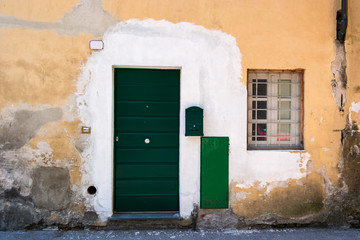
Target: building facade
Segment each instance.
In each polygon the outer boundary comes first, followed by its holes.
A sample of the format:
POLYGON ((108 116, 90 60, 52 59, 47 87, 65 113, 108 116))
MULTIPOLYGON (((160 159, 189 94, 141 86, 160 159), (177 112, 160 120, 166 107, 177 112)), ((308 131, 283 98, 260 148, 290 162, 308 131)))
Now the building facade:
POLYGON ((309 225, 313 224, 359 226, 359 142, 358 127, 360 103, 359 69, 360 5, 356 0, 342 1, 282 0, 170 1, 98 0, 34 1, 2 0, 0 10, 0 216, 0 230, 19 229, 34 226, 60 225, 75 226, 79 225, 106 226, 112 219, 135 216, 147 218, 159 214, 163 217, 182 219, 184 225, 196 220, 200 227, 246 227, 256 225, 309 225))

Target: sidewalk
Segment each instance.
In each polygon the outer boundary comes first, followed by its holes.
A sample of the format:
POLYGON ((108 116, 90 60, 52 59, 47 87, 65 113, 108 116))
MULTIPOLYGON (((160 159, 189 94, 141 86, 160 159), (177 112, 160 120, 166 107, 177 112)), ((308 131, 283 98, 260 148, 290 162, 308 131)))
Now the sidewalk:
POLYGON ((226 230, 222 231, 206 230, 193 231, 191 230, 143 230, 139 231, 135 230, 125 231, 120 230, 112 231, 97 231, 91 230, 69 231, 48 230, 34 231, 0 232, 0 240, 49 240, 53 239, 60 240, 81 240, 104 239, 114 239, 129 240, 135 239, 140 240, 144 239, 155 240, 163 240, 167 239, 174 240, 178 239, 187 240, 194 240, 198 239, 205 240, 243 240, 247 239, 256 240, 306 240, 310 239, 317 240, 323 240, 327 239, 336 240, 360 240, 360 229, 348 229, 344 230, 340 229, 312 229, 302 229, 260 230, 226 230))

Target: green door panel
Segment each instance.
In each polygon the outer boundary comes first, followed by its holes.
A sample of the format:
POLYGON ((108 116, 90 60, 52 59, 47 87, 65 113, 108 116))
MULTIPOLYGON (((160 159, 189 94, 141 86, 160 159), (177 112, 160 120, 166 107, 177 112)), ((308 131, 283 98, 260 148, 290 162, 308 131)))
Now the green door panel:
POLYGON ((201 197, 200 208, 228 208, 228 165, 229 143, 229 137, 203 137, 201 140, 201 197))
POLYGON ((141 212, 152 211, 150 212, 157 211, 178 211, 179 207, 178 194, 171 195, 163 194, 155 195, 157 194, 145 195, 146 194, 135 195, 131 194, 127 195, 119 195, 121 194, 115 196, 115 204, 117 212, 141 212))
POLYGON ((156 162, 159 163, 163 162, 168 163, 178 163, 178 160, 179 152, 178 148, 165 148, 155 149, 157 148, 129 149, 119 148, 115 151, 117 152, 115 162, 116 164, 121 163, 152 163, 156 162))
POLYGON ((117 117, 116 122, 116 127, 115 131, 126 132, 167 132, 178 133, 173 129, 177 129, 178 125, 179 125, 178 121, 179 119, 175 117, 170 117, 166 118, 162 117, 117 117))
POLYGON ((178 134, 176 133, 120 133, 116 132, 116 136, 118 136, 118 140, 115 145, 117 149, 118 147, 127 148, 141 148, 168 147, 178 147, 178 141, 179 143, 178 134), (145 142, 146 139, 149 139, 150 142, 148 143, 145 142))
POLYGON ((168 180, 160 179, 161 180, 153 179, 140 179, 136 181, 132 180, 128 180, 126 179, 117 181, 115 185, 119 186, 117 190, 122 193, 125 194, 138 194, 138 189, 143 189, 142 194, 173 194, 173 195, 177 194, 176 190, 177 190, 178 181, 177 178, 173 178, 175 179, 166 179, 168 180))
POLYGON ((142 85, 138 86, 134 85, 128 86, 130 85, 125 85, 121 86, 120 84, 118 91, 117 91, 119 95, 121 95, 122 102, 123 101, 147 101, 145 100, 152 101, 176 101, 179 97, 178 87, 169 86, 166 86, 162 88, 157 86, 152 86, 142 85))
POLYGON ((114 145, 114 206, 115 212, 171 211, 179 211, 179 121, 180 99, 180 70, 133 69, 117 68, 114 72, 114 84, 115 88, 114 99, 114 134, 115 138, 114 145))
POLYGON ((178 169, 177 164, 159 164, 155 163, 153 164, 120 164, 116 165, 116 174, 117 176, 121 176, 121 179, 136 179, 157 178, 166 178, 177 177, 178 175, 178 169))
MULTIPOLYGON (((174 86, 179 87, 180 70, 174 69, 166 69, 168 70, 160 69, 143 69, 121 68, 117 68, 114 75, 121 74, 121 76, 115 80, 117 84, 139 85, 143 85, 158 86, 160 87, 165 86, 174 86)), ((119 76, 114 76, 117 77, 119 76)))
POLYGON ((178 117, 179 112, 178 111, 178 101, 170 102, 162 102, 140 101, 119 101, 115 103, 116 107, 115 111, 120 114, 117 116, 124 117, 157 117, 161 116, 174 117, 178 117))

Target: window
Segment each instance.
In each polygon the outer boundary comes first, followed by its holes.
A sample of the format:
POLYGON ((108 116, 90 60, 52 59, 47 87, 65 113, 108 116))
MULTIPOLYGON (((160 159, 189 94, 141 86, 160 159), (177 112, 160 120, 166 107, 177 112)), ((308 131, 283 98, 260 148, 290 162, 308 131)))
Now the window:
POLYGON ((299 70, 289 71, 282 70, 274 71, 248 70, 248 75, 248 136, 248 149, 302 149, 303 145, 302 136, 303 101, 302 103, 303 71, 299 70))

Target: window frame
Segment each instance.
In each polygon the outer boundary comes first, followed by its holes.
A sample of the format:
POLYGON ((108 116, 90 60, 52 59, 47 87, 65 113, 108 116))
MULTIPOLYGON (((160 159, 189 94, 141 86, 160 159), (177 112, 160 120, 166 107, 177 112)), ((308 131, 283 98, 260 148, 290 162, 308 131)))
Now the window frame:
MULTIPOLYGON (((246 87, 247 91, 246 120, 246 138, 247 150, 290 150, 288 151, 304 150, 304 140, 303 142, 304 134, 304 69, 295 69, 291 70, 277 69, 247 69, 247 76, 246 87), (250 79, 249 78, 249 73, 280 73, 278 74, 285 73, 300 73, 300 117, 299 122, 300 126, 299 133, 300 133, 299 140, 299 146, 286 146, 282 147, 269 145, 270 146, 259 146, 255 147, 250 145, 249 140, 249 117, 250 111, 249 106, 249 101, 253 93, 250 93, 249 84, 250 79)), ((252 115, 252 110, 251 113, 252 115)))

